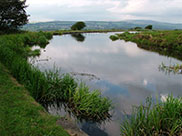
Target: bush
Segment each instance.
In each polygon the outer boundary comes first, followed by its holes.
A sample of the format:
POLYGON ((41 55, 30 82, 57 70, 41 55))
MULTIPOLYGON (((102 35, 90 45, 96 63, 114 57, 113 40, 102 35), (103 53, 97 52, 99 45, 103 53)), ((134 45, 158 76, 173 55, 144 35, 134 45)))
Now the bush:
POLYGON ((85 26, 86 28, 86 24, 83 22, 78 22, 73 25, 71 27, 72 30, 80 30, 84 28, 85 26))
POLYGON ((151 25, 149 25, 144 28, 147 29, 152 30, 153 26, 151 25))
POLYGON ((111 35, 110 38, 112 41, 115 41, 119 39, 118 36, 114 35, 111 35))
POLYGON ((136 27, 133 29, 137 30, 141 30, 143 28, 141 27, 136 27))

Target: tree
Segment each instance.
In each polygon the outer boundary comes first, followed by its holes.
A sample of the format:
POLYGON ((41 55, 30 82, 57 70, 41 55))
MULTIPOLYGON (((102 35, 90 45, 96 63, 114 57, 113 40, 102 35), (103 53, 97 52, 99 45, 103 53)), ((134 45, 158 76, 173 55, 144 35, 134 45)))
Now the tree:
POLYGON ((28 23, 28 15, 26 13, 25 9, 27 6, 25 4, 26 0, 0 0, 0 31, 5 31, 16 30, 21 26, 27 23, 28 23))
POLYGON ((133 29, 137 30, 141 30, 143 28, 141 27, 136 27, 133 29))
POLYGON ((151 25, 149 25, 144 28, 147 29, 152 30, 153 26, 151 25))
POLYGON ((86 24, 83 22, 79 22, 75 23, 74 25, 72 25, 71 29, 74 30, 80 30, 84 28, 85 26, 86 28, 86 24))

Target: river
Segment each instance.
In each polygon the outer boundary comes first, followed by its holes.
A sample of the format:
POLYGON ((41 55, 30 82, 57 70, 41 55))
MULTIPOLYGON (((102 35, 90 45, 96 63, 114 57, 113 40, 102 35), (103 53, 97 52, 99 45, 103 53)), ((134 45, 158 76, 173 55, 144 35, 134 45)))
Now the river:
MULTIPOLYGON (((154 98, 173 93, 174 96, 182 96, 182 75, 180 74, 167 73, 159 69, 159 66, 163 63, 167 65, 172 65, 177 63, 181 64, 181 61, 168 57, 159 55, 159 54, 138 48, 136 44, 131 42, 126 42, 121 40, 115 41, 110 41, 109 36, 115 33, 88 33, 90 34, 85 34, 54 36, 46 48, 41 50, 41 56, 34 59, 34 65, 36 65, 42 70, 47 69, 51 69, 55 66, 61 68, 61 72, 66 73, 70 73, 80 82, 84 82, 92 88, 90 89, 97 89, 101 90, 103 96, 109 97, 112 100, 114 108, 112 112, 112 117, 110 121, 107 121, 101 124, 86 122, 78 123, 79 127, 88 134, 92 136, 120 136, 120 126, 124 118, 131 114, 132 105, 138 105, 145 102, 145 99, 150 96, 154 98)), ((62 109, 52 107, 48 109, 50 113, 56 115, 63 115, 67 113, 62 111, 62 109)))

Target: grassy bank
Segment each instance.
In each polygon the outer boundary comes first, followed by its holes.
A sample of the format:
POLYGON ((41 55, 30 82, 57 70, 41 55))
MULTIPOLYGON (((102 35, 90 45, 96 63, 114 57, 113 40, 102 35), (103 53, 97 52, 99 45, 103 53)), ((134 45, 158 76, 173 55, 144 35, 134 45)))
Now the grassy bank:
POLYGON ((133 112, 130 118, 123 123, 121 127, 121 135, 128 136, 181 136, 182 132, 182 98, 175 98, 171 96, 167 97, 169 98, 165 98, 164 97, 163 102, 158 102, 157 104, 153 103, 151 99, 147 99, 146 104, 138 107, 134 108, 133 112))
POLYGON ((0 135, 5 136, 68 136, 68 135, 61 127, 61 126, 56 125, 56 122, 58 118, 48 115, 43 108, 43 107, 36 103, 34 99, 30 96, 28 92, 24 87, 17 83, 15 79, 10 76, 8 71, 3 67, 1 63, 0 64, 0 116, 0 135))
POLYGON ((0 37, 0 60, 10 71, 13 76, 17 79, 19 83, 23 84, 28 91, 29 91, 31 96, 38 102, 42 104, 52 103, 57 102, 62 102, 66 103, 73 112, 77 115, 84 117, 89 120, 103 120, 110 117, 109 112, 111 108, 111 102, 106 98, 102 98, 100 93, 94 93, 98 91, 91 92, 87 86, 82 86, 82 87, 78 85, 74 78, 67 74, 60 75, 60 73, 58 70, 41 72, 39 69, 28 63, 27 59, 31 52, 30 47, 34 45, 44 46, 48 43, 48 39, 52 38, 52 33, 45 33, 41 32, 39 33, 28 33, 12 35, 5 35, 0 37), (98 102, 103 104, 102 105, 98 105, 97 101, 98 102))
POLYGON ((170 56, 182 60, 182 32, 181 30, 177 30, 175 31, 144 31, 136 33, 130 33, 126 32, 122 34, 117 34, 113 36, 109 37, 113 40, 121 39, 122 40, 135 42, 138 46, 139 47, 148 50, 152 51, 157 52, 162 55, 170 56))
POLYGON ((71 34, 84 33, 100 33, 115 32, 121 32, 125 30, 119 29, 107 29, 101 30, 103 29, 99 30, 64 30, 52 31, 51 33, 54 35, 71 34))

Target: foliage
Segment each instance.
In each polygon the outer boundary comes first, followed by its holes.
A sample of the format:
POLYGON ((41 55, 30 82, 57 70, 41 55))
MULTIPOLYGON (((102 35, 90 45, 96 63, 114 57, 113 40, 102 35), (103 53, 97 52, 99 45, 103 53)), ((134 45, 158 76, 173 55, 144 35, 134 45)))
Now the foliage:
MULTIPOLYGON (((107 29, 103 30, 62 30, 52 31, 52 34, 55 35, 70 34, 75 36, 72 37, 76 38, 77 35, 85 33, 100 33, 115 32, 121 32, 124 30, 118 29, 119 30, 115 29, 107 29)), ((80 38, 82 37, 79 37, 79 41, 81 38, 83 41, 84 37, 80 38)))
POLYGON ((119 39, 116 35, 111 35, 110 38, 112 41, 115 41, 119 39))
POLYGON ((100 91, 96 90, 94 90, 91 92, 89 91, 89 87, 82 83, 81 83, 79 87, 76 90, 76 91, 71 99, 72 99, 70 105, 69 103, 69 107, 72 107, 73 112, 79 117, 81 114, 81 118, 86 118, 86 120, 90 120, 99 121, 106 120, 104 119, 110 118, 110 114, 108 112, 111 108, 111 101, 110 101, 106 98, 101 97, 101 95, 100 91))
POLYGON ((147 29, 152 30, 153 26, 151 25, 149 25, 144 28, 147 29))
POLYGON ((25 4, 26 0, 1 0, 0 3, 0 31, 6 32, 12 30, 10 31, 15 30, 16 30, 21 26, 27 23, 28 21, 28 15, 26 13, 25 9, 27 6, 25 4))
POLYGON ((133 29, 138 30, 142 29, 142 27, 136 27, 133 29))
MULTIPOLYGON (((37 101, 43 104, 49 103, 60 102, 64 102, 69 105, 71 110, 75 112, 80 114, 80 116, 88 116, 88 119, 95 117, 96 119, 100 119, 104 117, 109 117, 109 111, 111 106, 110 102, 107 98, 103 97, 103 98, 99 95, 95 96, 94 94, 87 92, 87 89, 83 89, 84 95, 91 99, 86 103, 82 103, 79 105, 84 107, 78 108, 79 106, 74 99, 77 91, 81 89, 77 84, 74 78, 67 74, 62 74, 61 76, 59 70, 56 69, 52 71, 48 71, 42 72, 37 68, 32 65, 27 61, 27 57, 29 56, 30 52, 27 47, 43 43, 39 41, 43 36, 48 37, 52 37, 47 33, 40 32, 38 33, 29 33, 12 35, 8 35, 0 36, 0 60, 10 71, 13 76, 17 79, 19 83, 23 84, 28 91, 29 91, 31 96, 37 101), (95 100, 99 101, 102 105, 95 105, 95 101, 95 100), (85 114, 84 109, 85 111, 89 108, 90 114, 85 114), (89 105, 83 106, 85 104, 90 104, 95 107, 89 107, 89 105), (97 111, 98 109, 99 113, 97 111)), ((34 51, 37 52, 39 51, 34 51)))
POLYGON ((124 122, 121 127, 121 134, 127 136, 172 136, 181 135, 182 129, 182 115, 181 117, 182 109, 182 98, 175 98, 172 96, 168 96, 166 100, 166 101, 161 102, 153 103, 151 99, 148 98, 145 105, 143 105, 134 108, 131 117, 124 122))
POLYGON ((159 67, 159 70, 165 72, 167 74, 173 73, 174 74, 182 74, 182 65, 178 64, 166 66, 163 62, 159 67))
POLYGON ((131 41, 137 43, 138 47, 148 50, 157 52, 162 55, 171 56, 176 58, 182 60, 182 53, 181 55, 182 47, 182 32, 181 30, 175 31, 150 31, 144 30, 146 31, 142 31, 139 33, 130 33, 126 32, 122 34, 116 34, 116 35, 119 39, 127 41, 131 41))
POLYGON ((75 24, 71 26, 71 30, 82 30, 85 26, 86 28, 86 24, 83 22, 79 22, 75 23, 75 24))
MULTIPOLYGON (((143 21, 142 20, 138 21, 133 20, 133 21, 96 21, 85 21, 85 22, 87 25, 87 29, 92 30, 127 30, 136 27, 140 27, 144 28, 149 24, 153 25, 157 30, 167 30, 182 29, 182 24, 175 24, 167 23, 167 24, 162 22, 146 21, 147 20, 143 21)), ((46 22, 30 23, 26 25, 23 26, 23 30, 34 31, 41 31, 39 30, 46 31, 50 31, 65 30, 69 30, 71 26, 75 23, 77 22, 73 21, 52 21, 50 22, 46 22)))
POLYGON ((58 118, 52 116, 45 112, 44 108, 37 103, 35 101, 29 94, 26 89, 15 81, 9 74, 9 72, 0 64, 0 116, 0 135, 5 136, 44 136, 42 135, 51 136, 51 135, 58 136, 68 136, 68 135, 61 127, 56 124, 56 122, 58 118))

